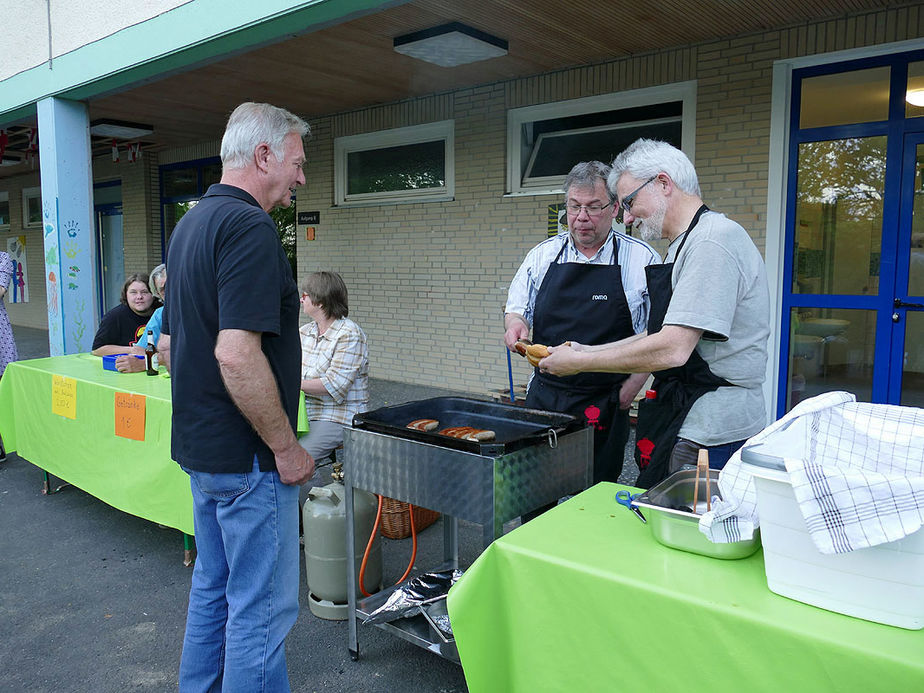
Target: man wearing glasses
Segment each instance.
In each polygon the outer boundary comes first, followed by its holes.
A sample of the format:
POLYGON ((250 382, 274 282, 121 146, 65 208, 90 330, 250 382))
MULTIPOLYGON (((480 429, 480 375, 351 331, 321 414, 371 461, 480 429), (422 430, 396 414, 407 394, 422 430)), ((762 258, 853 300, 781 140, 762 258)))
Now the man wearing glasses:
POLYGON ((746 440, 767 426, 762 386, 766 372, 770 301, 764 261, 747 232, 740 225, 703 205, 696 171, 685 154, 667 143, 640 139, 617 157, 607 182, 610 190, 619 202, 625 223, 637 229, 645 240, 666 239, 670 242, 665 263, 646 268, 651 306, 646 336, 591 348, 578 344, 550 349, 551 355, 540 362, 540 371, 565 377, 573 374, 654 372, 656 397, 640 403, 636 455, 641 471, 636 485, 648 488, 687 463, 695 463, 699 448, 710 450, 710 466, 719 469, 746 440))
MULTIPOLYGON (((576 164, 565 180, 568 232, 543 241, 529 252, 510 285, 505 311, 505 344, 512 351, 517 340, 527 338, 532 327, 533 342, 553 346, 570 339, 586 344, 604 344, 642 333, 647 326, 648 312, 645 266, 659 261, 649 244, 613 230, 614 204, 605 184, 611 168, 598 160, 576 164)), ((529 407, 572 414, 594 428, 594 481, 617 481, 622 469, 628 430, 628 409, 648 374, 583 374, 561 377, 536 370, 530 380, 526 402, 529 407)))

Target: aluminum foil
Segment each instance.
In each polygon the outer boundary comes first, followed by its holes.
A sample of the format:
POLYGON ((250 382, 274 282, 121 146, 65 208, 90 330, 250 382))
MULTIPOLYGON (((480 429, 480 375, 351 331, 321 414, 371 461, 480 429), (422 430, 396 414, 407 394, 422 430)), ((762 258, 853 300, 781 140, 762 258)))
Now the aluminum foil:
POLYGON ((394 590, 383 605, 374 611, 364 620, 365 625, 388 622, 401 618, 414 616, 420 613, 423 605, 445 598, 450 588, 462 576, 462 570, 455 569, 437 572, 424 573, 408 581, 398 588, 394 590))

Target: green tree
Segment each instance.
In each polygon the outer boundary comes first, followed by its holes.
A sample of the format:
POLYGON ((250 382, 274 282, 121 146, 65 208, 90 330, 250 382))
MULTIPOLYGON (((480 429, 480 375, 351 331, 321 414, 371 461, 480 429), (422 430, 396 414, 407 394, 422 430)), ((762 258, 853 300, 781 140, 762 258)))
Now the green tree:
POLYGON ((291 267, 293 277, 298 281, 296 254, 296 211, 294 202, 288 207, 278 207, 271 210, 270 215, 276 224, 279 237, 291 267))

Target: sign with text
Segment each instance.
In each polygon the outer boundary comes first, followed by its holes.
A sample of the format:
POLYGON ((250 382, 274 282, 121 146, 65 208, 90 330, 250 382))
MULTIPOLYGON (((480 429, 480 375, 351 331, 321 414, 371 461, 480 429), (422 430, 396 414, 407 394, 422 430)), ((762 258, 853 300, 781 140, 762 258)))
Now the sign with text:
POLYGON ((320 211, 297 212, 297 225, 316 225, 320 223, 320 211))
POLYGON ((52 374, 52 413, 71 419, 76 419, 76 380, 72 378, 52 374))
POLYGON ((121 392, 115 392, 114 399, 115 435, 140 441, 145 441, 145 418, 146 396, 121 392))

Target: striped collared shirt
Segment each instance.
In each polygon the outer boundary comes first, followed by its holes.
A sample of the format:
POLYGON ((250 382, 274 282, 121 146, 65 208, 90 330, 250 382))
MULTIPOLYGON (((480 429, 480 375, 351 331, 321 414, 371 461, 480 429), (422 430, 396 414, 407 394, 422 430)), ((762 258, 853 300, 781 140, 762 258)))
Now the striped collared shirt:
POLYGON ((320 378, 328 394, 319 396, 306 393, 305 400, 308 420, 323 420, 350 425, 354 414, 365 411, 369 400, 368 377, 368 352, 365 333, 354 321, 345 318, 334 321, 322 336, 318 334, 317 323, 311 322, 300 327, 302 354, 302 380, 320 378))
POLYGON ((640 239, 611 231, 603 245, 593 257, 587 258, 575 246, 569 232, 563 232, 536 245, 527 255, 511 283, 504 313, 516 313, 523 316, 531 327, 534 317, 533 313, 538 292, 547 271, 564 246, 566 246, 558 260, 559 264, 564 263, 613 264, 613 241, 615 237, 623 287, 628 303, 635 332, 640 333, 647 328, 649 304, 645 266, 652 264, 660 264, 661 259, 651 246, 640 239))

